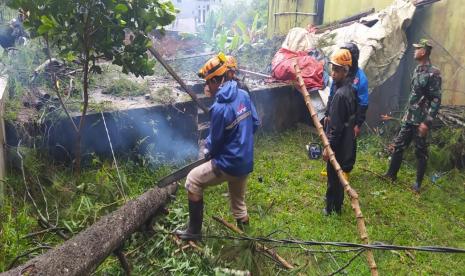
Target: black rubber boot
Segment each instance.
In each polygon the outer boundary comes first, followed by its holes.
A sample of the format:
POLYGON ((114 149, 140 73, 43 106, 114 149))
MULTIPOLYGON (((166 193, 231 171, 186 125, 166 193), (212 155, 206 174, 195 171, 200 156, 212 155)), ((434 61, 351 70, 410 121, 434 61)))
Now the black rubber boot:
POLYGON ((326 206, 327 207, 323 208, 322 213, 324 216, 328 216, 332 214, 334 211, 334 205, 332 201, 327 199, 326 202, 326 206))
POLYGON ((416 182, 418 185, 420 187, 424 177, 426 170, 427 164, 427 160, 423 159, 418 159, 417 162, 416 180, 416 182))
POLYGON ((420 193, 421 184, 417 182, 415 183, 411 186, 411 188, 412 190, 417 193, 420 193))
POLYGON ((199 200, 201 201, 196 202, 189 200, 189 222, 187 230, 176 230, 175 233, 180 239, 185 240, 192 240, 194 241, 201 240, 201 232, 203 220, 203 209, 204 205, 203 203, 203 199, 199 200))
POLYGON ((236 219, 236 223, 238 228, 244 232, 247 232, 247 230, 249 226, 249 220, 247 216, 246 220, 240 219, 236 219))
POLYGON ((393 181, 396 181, 397 177, 397 174, 400 168, 402 161, 402 153, 398 152, 394 152, 391 157, 389 168, 385 175, 383 176, 390 178, 392 182, 393 181))

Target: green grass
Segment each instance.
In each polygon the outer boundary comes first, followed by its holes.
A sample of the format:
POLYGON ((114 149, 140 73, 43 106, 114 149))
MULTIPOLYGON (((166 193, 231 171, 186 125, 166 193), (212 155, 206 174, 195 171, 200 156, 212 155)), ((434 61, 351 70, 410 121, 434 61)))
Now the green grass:
MULTIPOLYGON (((360 242, 354 215, 346 196, 342 215, 325 217, 321 213, 324 203, 326 179, 319 174, 326 165, 320 160, 309 160, 304 149, 305 143, 318 141, 316 135, 312 135, 305 126, 282 133, 257 137, 255 152, 255 168, 248 181, 247 202, 252 223, 247 233, 252 236, 271 236, 275 238, 293 238, 303 240, 360 242)), ((371 241, 402 245, 433 245, 465 248, 465 172, 452 169, 433 184, 428 178, 420 195, 413 194, 408 188, 415 178, 414 163, 410 153, 402 167, 397 184, 390 184, 372 173, 383 174, 388 162, 377 137, 365 137, 360 139, 356 166, 351 175, 351 186, 357 190, 371 241)), ((126 243, 125 251, 136 275, 221 275, 221 269, 226 268, 251 271, 255 275, 297 274, 310 275, 327 275, 346 263, 355 253, 307 254, 299 248, 276 247, 278 253, 297 267, 288 273, 267 258, 251 250, 251 243, 211 238, 206 238, 203 245, 206 251, 203 255, 190 251, 176 252, 177 248, 165 233, 182 226, 187 218, 187 203, 184 189, 180 189, 177 200, 169 205, 170 215, 159 218, 154 227, 157 234, 151 238, 137 232, 126 243)), ((72 182, 69 173, 58 169, 48 190, 55 195, 60 195, 60 225, 67 224, 75 233, 96 220, 99 216, 116 208, 121 202, 113 183, 118 180, 112 165, 98 161, 93 169, 86 171, 80 181, 72 182)), ((32 247, 32 243, 39 241, 54 244, 60 242, 51 234, 27 240, 17 238, 27 233, 40 229, 34 222, 32 209, 22 203, 19 179, 11 179, 6 189, 15 191, 15 197, 7 197, 7 207, 1 210, 3 241, 9 245, 0 248, 0 270, 4 270, 14 257, 32 247)), ((465 275, 465 259, 463 254, 452 254, 393 251, 375 251, 375 258, 381 275, 465 275)), ((208 236, 234 235, 210 218, 215 214, 232 222, 228 199, 223 195, 227 190, 226 184, 208 189, 205 194, 205 210, 204 233, 208 236)), ((128 193, 131 197, 135 197, 153 185, 155 181, 172 169, 164 167, 157 171, 120 161, 128 193)), ((116 258, 109 257, 96 271, 97 275, 123 274, 116 258)), ((369 275, 368 267, 362 255, 346 269, 347 275, 369 275)), ((323 250, 322 246, 308 249, 323 250)))
MULTIPOLYGON (((354 214, 346 197, 342 216, 325 217, 321 215, 326 187, 326 179, 319 174, 325 166, 323 162, 308 160, 303 145, 318 139, 303 128, 281 134, 259 138, 256 148, 255 169, 249 178, 247 199, 252 225, 249 233, 253 236, 263 236, 279 230, 275 237, 286 238, 292 237, 303 240, 360 242, 357 231, 354 214), (259 177, 263 178, 263 184, 258 181, 259 177)), ((424 190, 420 196, 411 193, 408 186, 414 181, 415 173, 409 161, 403 166, 399 175, 399 183, 393 185, 374 175, 366 169, 379 174, 383 174, 388 163, 387 157, 379 153, 381 149, 372 138, 360 139, 357 165, 351 175, 351 184, 359 193, 362 210, 366 219, 370 240, 392 244, 407 245, 438 245, 465 248, 464 187, 465 173, 457 171, 451 171, 434 185, 429 181, 425 181, 424 190)), ((462 255, 454 255, 411 252, 376 251, 375 256, 381 275, 459 275, 465 273, 465 260, 462 255)), ((296 263, 297 267, 303 267, 301 272, 312 275, 327 274, 335 270, 337 266, 331 258, 322 254, 315 254, 316 258, 302 255, 302 251, 295 249, 277 249, 285 259, 296 263)), ((232 221, 226 198, 221 195, 227 190, 225 185, 209 189, 205 196, 206 207, 207 229, 215 233, 221 233, 222 229, 209 218, 213 215, 221 215, 232 221)), ((351 275, 368 275, 369 271, 363 258, 358 258, 346 271, 351 275)), ((261 263, 262 273, 278 273, 279 269, 268 262, 261 263)), ((346 263, 352 254, 334 254, 337 264, 342 265, 346 263)), ((232 267, 238 269, 254 269, 240 264, 243 260, 239 257, 232 261, 232 267)), ((207 241, 208 246, 215 247, 215 241, 207 241)), ((232 242, 226 242, 231 246, 232 242)))
POLYGON ((113 82, 107 85, 109 86, 105 87, 102 92, 104 94, 110 94, 116 96, 124 97, 131 96, 141 96, 150 92, 147 83, 138 83, 127 78, 122 78, 111 81, 113 82))

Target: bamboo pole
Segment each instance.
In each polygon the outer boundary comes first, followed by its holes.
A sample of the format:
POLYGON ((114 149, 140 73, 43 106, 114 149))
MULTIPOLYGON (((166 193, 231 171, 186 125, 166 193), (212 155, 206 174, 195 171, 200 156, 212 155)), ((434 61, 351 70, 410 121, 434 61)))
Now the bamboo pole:
MULTIPOLYGON (((312 104, 309 92, 307 90, 301 75, 301 70, 295 61, 294 66, 298 83, 300 89, 298 89, 304 98, 307 107, 310 113, 313 123, 316 128, 325 148, 329 153, 331 163, 338 175, 338 177, 350 199, 352 208, 354 210, 357 222, 357 226, 360 237, 364 244, 369 244, 369 240, 364 218, 360 207, 357 193, 350 185, 348 181, 344 176, 343 171, 336 159, 333 151, 330 146, 329 141, 324 132, 323 127, 319 121, 317 114, 312 104)), ((378 275, 377 266, 374 259, 373 253, 371 249, 366 249, 366 257, 371 271, 371 275, 376 276, 378 275)))
MULTIPOLYGON (((257 251, 265 253, 272 257, 272 258, 278 262, 284 267, 288 269, 292 269, 295 267, 289 263, 283 258, 279 255, 273 250, 260 243, 256 242, 255 244, 255 248, 257 251)), ((245 233, 237 227, 221 218, 213 215, 213 219, 222 224, 231 230, 241 235, 245 235, 245 233)))

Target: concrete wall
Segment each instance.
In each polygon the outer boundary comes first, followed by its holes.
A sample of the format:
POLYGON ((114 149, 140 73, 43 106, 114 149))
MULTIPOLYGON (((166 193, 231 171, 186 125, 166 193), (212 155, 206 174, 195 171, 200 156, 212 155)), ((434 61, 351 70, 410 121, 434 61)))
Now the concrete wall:
MULTIPOLYGON (((183 162, 187 159, 195 159, 198 151, 198 140, 202 135, 197 128, 198 117, 197 113, 198 109, 191 101, 174 105, 156 106, 150 108, 104 113, 105 119, 114 151, 118 155, 151 155, 156 162, 171 163, 183 162)), ((271 87, 266 87, 251 92, 251 97, 256 107, 262 122, 261 132, 271 132, 280 131, 294 127, 298 123, 307 123, 311 120, 303 100, 298 92, 288 85, 275 85, 271 87)), ((21 129, 29 129, 29 134, 41 135, 47 138, 41 146, 48 149, 51 155, 58 161, 70 162, 73 158, 73 154, 75 142, 75 133, 69 120, 65 118, 58 122, 48 122, 41 126, 32 126, 21 129)), ((82 163, 91 162, 95 155, 107 159, 112 158, 109 144, 101 113, 87 115, 82 137, 82 163)), ((18 143, 18 138, 23 135, 9 123, 7 129, 7 143, 14 148, 18 143)), ((205 104, 211 104, 211 100, 203 98, 205 104)))

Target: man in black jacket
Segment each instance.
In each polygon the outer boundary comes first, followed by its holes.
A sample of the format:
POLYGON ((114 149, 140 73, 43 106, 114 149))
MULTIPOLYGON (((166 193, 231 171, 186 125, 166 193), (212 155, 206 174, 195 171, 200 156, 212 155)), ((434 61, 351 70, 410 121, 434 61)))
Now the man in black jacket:
MULTIPOLYGON (((331 100, 328 120, 326 128, 326 132, 331 148, 335 152, 335 157, 342 169, 345 177, 348 177, 348 173, 352 170, 356 156, 356 142, 354 132, 355 121, 358 103, 351 80, 348 76, 349 70, 352 65, 352 59, 349 50, 345 49, 339 49, 331 56, 331 75, 335 84, 335 93, 331 100)), ((323 213, 327 215, 333 212, 340 214, 344 197, 344 192, 342 184, 339 180, 337 172, 333 167, 329 161, 329 154, 326 148, 323 154, 323 158, 327 163, 327 179, 326 206, 323 213)))

